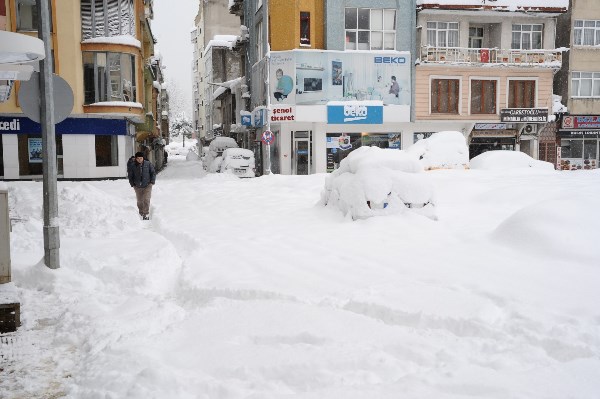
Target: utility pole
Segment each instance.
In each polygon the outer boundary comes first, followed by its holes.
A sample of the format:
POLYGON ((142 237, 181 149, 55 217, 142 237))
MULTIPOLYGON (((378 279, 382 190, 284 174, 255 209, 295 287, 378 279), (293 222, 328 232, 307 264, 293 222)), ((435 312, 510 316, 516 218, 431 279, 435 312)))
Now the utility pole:
POLYGON ((43 230, 44 240, 44 264, 51 269, 56 269, 60 267, 59 253, 60 243, 58 219, 57 176, 55 126, 53 73, 52 68, 53 59, 51 51, 51 40, 50 23, 51 19, 48 0, 37 0, 38 20, 38 34, 44 45, 45 57, 40 63, 40 121, 42 133, 42 145, 44 150, 43 161, 43 200, 44 222, 43 230))

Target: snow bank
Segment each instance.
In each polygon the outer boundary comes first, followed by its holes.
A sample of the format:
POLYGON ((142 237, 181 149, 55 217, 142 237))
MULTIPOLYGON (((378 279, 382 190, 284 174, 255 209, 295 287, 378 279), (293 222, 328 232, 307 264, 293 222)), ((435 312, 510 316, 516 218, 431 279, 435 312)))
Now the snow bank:
POLYGON ((587 264, 597 266, 598 255, 600 252, 597 245, 590 245, 590 235, 596 236, 595 231, 586 226, 600 226, 600 210, 597 205, 598 200, 593 198, 582 198, 575 207, 572 199, 558 199, 545 201, 528 206, 516 212, 499 225, 493 234, 494 238, 513 248, 517 248, 535 256, 541 255, 567 261, 573 264, 587 264))
POLYGON ((425 170, 440 169, 464 169, 469 167, 469 150, 464 136, 461 132, 455 131, 444 131, 435 133, 428 138, 419 140, 405 151, 413 155, 420 159, 425 170))
POLYGON ((536 160, 524 153, 518 151, 500 150, 495 150, 491 151, 488 151, 471 159, 470 164, 471 169, 478 169, 497 170, 504 169, 527 168, 536 168, 550 170, 554 170, 554 166, 548 162, 536 160))

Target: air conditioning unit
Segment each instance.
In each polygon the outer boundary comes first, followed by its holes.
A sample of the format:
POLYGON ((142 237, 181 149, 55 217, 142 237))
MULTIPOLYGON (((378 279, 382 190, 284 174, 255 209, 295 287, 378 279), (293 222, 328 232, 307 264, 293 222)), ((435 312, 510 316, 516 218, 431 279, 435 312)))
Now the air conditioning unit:
POLYGON ((537 124, 527 124, 523 129, 522 134, 536 134, 538 129, 538 128, 537 124))

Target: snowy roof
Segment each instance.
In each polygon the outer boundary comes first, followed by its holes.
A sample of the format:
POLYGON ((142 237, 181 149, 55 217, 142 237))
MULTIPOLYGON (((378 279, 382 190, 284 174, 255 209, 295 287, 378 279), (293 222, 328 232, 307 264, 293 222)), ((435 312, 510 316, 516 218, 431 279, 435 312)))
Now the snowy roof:
POLYGON ((129 35, 118 35, 120 36, 104 37, 97 37, 89 39, 82 41, 82 43, 91 43, 112 44, 119 44, 133 46, 141 49, 141 42, 134 37, 129 35))
POLYGON ((417 0, 417 5, 426 8, 464 8, 473 9, 472 8, 508 10, 513 11, 532 8, 548 10, 551 9, 568 9, 569 4, 569 0, 483 0, 417 0))
POLYGON ((232 49, 240 39, 240 37, 235 35, 215 35, 208 43, 206 46, 203 54, 205 55, 212 47, 226 47, 232 49))

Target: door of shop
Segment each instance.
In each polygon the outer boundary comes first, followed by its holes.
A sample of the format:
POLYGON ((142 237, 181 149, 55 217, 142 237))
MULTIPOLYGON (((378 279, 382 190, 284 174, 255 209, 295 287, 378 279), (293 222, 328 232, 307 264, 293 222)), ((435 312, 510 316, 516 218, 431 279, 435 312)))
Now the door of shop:
POLYGON ((297 175, 306 175, 310 174, 312 161, 312 153, 311 132, 303 131, 293 132, 292 164, 292 174, 297 175))

